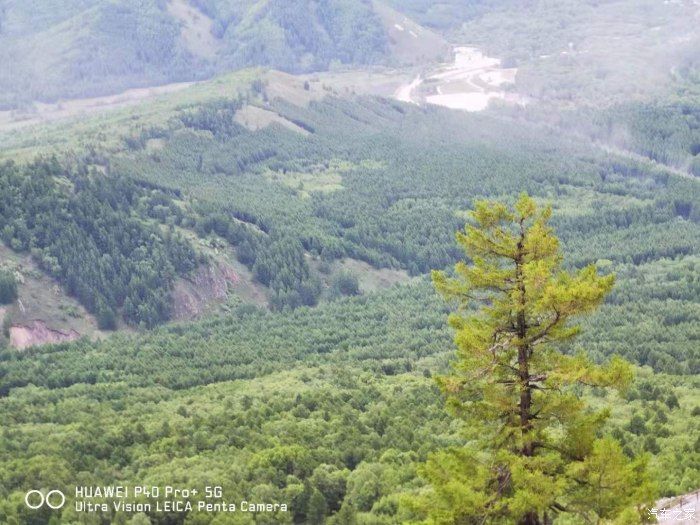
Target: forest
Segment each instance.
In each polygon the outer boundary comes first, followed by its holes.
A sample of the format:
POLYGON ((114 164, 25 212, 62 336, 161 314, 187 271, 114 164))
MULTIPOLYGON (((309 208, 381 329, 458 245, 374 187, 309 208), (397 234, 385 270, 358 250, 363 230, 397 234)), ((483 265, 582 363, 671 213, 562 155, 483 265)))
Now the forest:
POLYGON ((132 88, 209 78, 215 74, 252 66, 268 66, 291 72, 327 70, 331 64, 372 64, 386 61, 388 57, 385 30, 368 1, 326 0, 318 3, 304 0, 265 2, 260 1, 196 0, 191 4, 199 10, 198 18, 210 18, 212 43, 208 49, 192 48, 180 37, 182 22, 170 10, 169 0, 37 0, 18 2, 3 0, 0 4, 0 60, 5 66, 0 73, 0 110, 9 109, 32 110, 33 101, 53 102, 65 98, 92 97, 116 93, 132 88), (65 68, 51 67, 55 61, 67 64, 65 68))
POLYGON ((525 126, 501 141, 509 122, 481 116, 456 116, 445 110, 408 108, 381 99, 361 98, 351 101, 331 97, 302 109, 278 100, 271 105, 280 115, 315 131, 307 137, 279 126, 252 132, 240 126, 234 131, 218 131, 211 115, 227 118, 220 101, 209 104, 208 109, 186 110, 157 133, 168 138, 164 147, 152 152, 142 140, 109 162, 113 172, 185 193, 198 200, 193 209, 207 218, 198 231, 215 233, 237 246, 237 258, 254 269, 257 276, 278 294, 278 306, 312 304, 314 280, 300 251, 328 260, 351 256, 379 267, 403 268, 416 275, 451 264, 457 253, 451 237, 464 221, 461 215, 475 198, 507 195, 525 189, 539 199, 553 203, 559 212, 554 218, 569 264, 577 266, 603 259, 619 264, 639 265, 663 258, 676 259, 694 254, 693 247, 700 243, 698 186, 694 182, 633 159, 611 158, 557 138, 553 132, 533 140, 525 126), (257 243, 268 235, 277 242, 265 242, 261 261, 256 259, 257 243), (274 267, 279 282, 269 282, 268 273, 274 267), (311 172, 300 187, 298 174, 311 172), (467 141, 478 128, 478 140, 467 141), (203 118, 208 124, 194 123, 203 118))
MULTIPOLYGON (((342 525, 425 523, 444 506, 431 490, 449 452, 474 445, 465 413, 455 415, 455 390, 443 387, 461 354, 455 313, 475 315, 478 300, 441 298, 428 277, 433 270, 452 283, 456 263, 479 264, 459 247, 483 198, 511 207, 523 192, 545 211, 560 252, 546 262, 572 276, 594 269, 605 288, 574 321, 581 333, 559 338, 551 351, 559 360, 592 370, 625 360, 630 363, 618 392, 589 384, 566 385, 567 402, 583 408, 581 435, 613 445, 618 463, 648 471, 645 499, 683 495, 700 487, 700 253, 699 117, 692 66, 677 69, 674 88, 653 99, 623 95, 601 100, 599 87, 617 79, 604 63, 586 79, 587 55, 573 56, 584 36, 569 45, 572 28, 592 39, 608 29, 606 15, 632 10, 631 2, 566 1, 512 32, 522 10, 517 2, 411 0, 388 3, 442 34, 490 42, 507 63, 522 65, 517 82, 534 99, 528 107, 494 107, 476 114, 405 103, 346 87, 342 75, 316 73, 344 65, 388 64, 386 35, 370 1, 305 1, 194 0, 188 4, 211 21, 218 48, 212 59, 192 56, 179 38, 181 27, 168 13, 169 2, 0 2, 0 60, 7 56, 75 61, 71 67, 54 69, 43 82, 14 58, 0 76, 0 104, 3 108, 142 85, 203 78, 229 70, 256 64, 311 74, 295 77, 253 69, 106 113, 60 122, 45 134, 18 129, 8 148, 23 145, 16 159, 0 163, 0 238, 9 252, 32 262, 57 290, 83 308, 99 330, 69 342, 14 348, 10 311, 17 311, 32 275, 0 260, 0 522, 12 525, 173 525, 299 523, 342 525), (216 483, 232 501, 286 502, 289 512, 259 513, 103 511, 87 516, 68 505, 60 511, 28 509, 23 500, 27 490, 110 484, 203 487, 216 483), (174 321, 178 284, 198 288, 197 273, 219 265, 232 272, 217 308, 189 321, 174 321), (366 287, 391 272, 397 284, 366 287), (45 8, 39 22, 31 13, 38 4, 45 8), (20 54, 38 40, 34 54, 20 54), (548 96, 561 106, 541 104, 548 96)), ((551 248, 551 238, 533 251, 551 248)))
MULTIPOLYGON (((0 515, 6 523, 44 523, 50 516, 29 515, 21 504, 21 488, 35 485, 69 487, 79 478, 83 484, 112 482, 156 484, 175 481, 199 486, 218 479, 230 495, 290 502, 291 514, 250 518, 250 523, 323 523, 327 516, 335 523, 395 523, 415 518, 401 500, 425 485, 415 473, 431 451, 461 443, 461 432, 446 413, 432 376, 444 370, 451 355, 450 333, 445 324, 446 308, 425 282, 377 295, 346 299, 285 314, 269 314, 242 304, 232 314, 216 320, 162 328, 141 336, 121 335, 102 343, 80 342, 2 354, 3 396, 0 406, 3 421, 1 486, 5 488, 0 515), (40 439, 48 427, 53 440, 40 439)), ((661 495, 681 493, 698 485, 699 458, 697 377, 654 374, 649 367, 637 370, 637 381, 624 397, 591 390, 585 394, 593 405, 612 405, 613 414, 604 430, 619 439, 629 457, 649 452, 661 495)), ((219 523, 225 517, 195 513, 188 516, 150 515, 151 523, 219 523)), ((144 517, 107 514, 94 522, 141 523, 144 517)), ((586 325, 587 339, 607 342, 605 323, 593 320, 599 331, 586 325)), ((60 522, 72 523, 79 519, 66 509, 60 522)), ((638 348, 636 334, 630 337, 630 356, 638 348)))
POLYGON ((176 275, 185 274, 195 268, 198 262, 194 250, 171 228, 183 218, 182 213, 167 195, 156 190, 150 192, 128 179, 106 179, 89 171, 84 165, 67 172, 54 157, 22 167, 9 163, 0 166, 0 214, 3 241, 16 252, 30 252, 41 268, 54 277, 97 318, 100 329, 115 329, 120 311, 126 323, 137 326, 151 327, 169 318, 170 306, 170 290, 176 275), (158 217, 163 224, 169 220, 171 229, 163 231, 157 221, 151 217, 158 217), (143 218, 136 217, 139 211, 143 218))

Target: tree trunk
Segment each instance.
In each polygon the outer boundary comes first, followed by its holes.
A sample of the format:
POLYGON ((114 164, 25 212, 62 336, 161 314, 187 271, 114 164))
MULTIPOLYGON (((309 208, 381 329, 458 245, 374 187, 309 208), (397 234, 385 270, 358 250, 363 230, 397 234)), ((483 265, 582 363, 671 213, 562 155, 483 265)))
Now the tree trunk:
POLYGON ((532 441, 529 435, 531 428, 531 421, 530 423, 532 401, 531 396, 531 389, 529 381, 529 368, 528 349, 524 344, 518 351, 519 376, 520 382, 520 394, 519 409, 521 432, 523 442, 521 451, 522 455, 527 457, 532 456, 534 451, 532 441))
MULTIPOLYGON (((519 340, 518 349, 518 373, 520 389, 519 411, 522 441, 521 454, 526 457, 533 456, 534 452, 533 442, 530 436, 532 404, 529 363, 531 349, 526 341, 528 325, 525 312, 526 296, 525 284, 522 273, 524 234, 522 233, 517 247, 516 274, 517 285, 519 289, 519 308, 516 321, 516 327, 519 340)), ((541 525, 541 521, 537 512, 529 512, 520 520, 519 525, 541 525)))
POLYGON ((541 522, 538 515, 534 512, 531 512, 527 514, 519 521, 519 525, 541 525, 541 522))
POLYGON ((516 328, 519 340, 518 347, 518 373, 520 388, 519 413, 522 439, 523 443, 521 451, 523 456, 532 456, 534 451, 529 434, 531 427, 531 408, 532 403, 529 366, 530 348, 526 341, 528 327, 525 313, 526 295, 525 285, 522 273, 524 237, 520 241, 517 246, 516 271, 516 279, 519 292, 519 308, 516 321, 516 328))

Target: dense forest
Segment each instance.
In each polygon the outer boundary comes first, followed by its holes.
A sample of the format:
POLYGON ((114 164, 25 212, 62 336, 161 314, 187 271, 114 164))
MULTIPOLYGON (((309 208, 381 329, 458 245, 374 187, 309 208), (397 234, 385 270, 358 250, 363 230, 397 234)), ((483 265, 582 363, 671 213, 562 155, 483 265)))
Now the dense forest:
MULTIPOLYGON (((616 350, 636 362, 677 374, 698 371, 691 330, 697 319, 694 247, 700 244, 700 198, 696 182, 642 161, 606 154, 541 130, 534 138, 535 124, 524 124, 514 131, 506 119, 483 115, 461 115, 433 108, 410 107, 378 98, 327 98, 302 108, 278 99, 265 104, 266 84, 260 83, 250 97, 182 107, 164 126, 138 128, 124 138, 121 153, 88 152, 75 167, 43 161, 25 167, 5 166, 4 241, 15 249, 28 251, 109 328, 119 311, 128 323, 149 327, 169 318, 169 290, 176 275, 186 274, 198 264, 195 249, 179 235, 191 229, 202 239, 217 238, 232 248, 235 257, 251 270, 253 278, 267 290, 269 304, 276 310, 316 305, 324 293, 319 265, 345 258, 360 259, 376 267, 402 268, 415 275, 452 264, 458 255, 452 233, 464 225, 464 213, 476 198, 512 195, 523 189, 555 207, 553 222, 562 241, 567 265, 577 267, 595 261, 626 277, 623 283, 653 279, 654 287, 620 285, 609 298, 607 322, 619 327, 619 339, 631 339, 642 320, 670 327, 672 338, 660 335, 664 330, 650 329, 648 338, 659 342, 640 353, 629 340, 616 350), (262 104, 308 133, 304 134, 276 125, 252 131, 235 121, 236 113, 251 104, 262 104), (76 262, 61 248, 67 241, 44 229, 61 225, 81 233, 75 243, 88 243, 76 262), (111 264, 98 254, 102 246, 109 246, 111 264), (670 289, 664 278, 686 284, 670 289), (89 216, 73 226, 66 224, 82 214, 89 216), (140 253, 144 263, 136 264, 131 253, 140 253), (72 271, 95 277, 77 280, 72 271), (135 231, 124 237, 125 223, 135 231), (72 211, 56 217, 62 207, 72 211)), ((590 341, 604 356, 614 351, 613 345, 590 341)), ((353 286, 336 289, 348 295, 354 295, 353 286)))
POLYGON ((262 65, 295 72, 327 69, 332 61, 341 64, 371 64, 380 62, 385 58, 387 39, 382 26, 369 1, 329 0, 314 2, 307 0, 279 1, 261 3, 250 0, 246 2, 238 2, 215 0, 197 0, 193 3, 214 20, 214 34, 222 38, 222 66, 232 69, 253 65, 262 65))
POLYGON ((281 116, 314 132, 307 136, 278 127, 209 135, 194 132, 178 118, 164 134, 170 137, 165 147, 154 152, 144 148, 113 159, 114 171, 190 193, 232 217, 252 224, 266 233, 288 231, 291 226, 306 251, 331 259, 347 255, 378 266, 403 267, 415 275, 451 263, 456 256, 451 233, 464 223, 459 211, 467 209, 474 197, 506 195, 524 188, 540 199, 553 201, 561 212, 554 217, 571 264, 578 265, 604 258, 619 263, 641 264, 664 257, 672 258, 691 254, 698 239, 698 187, 693 182, 632 159, 606 157, 557 138, 554 133, 535 140, 527 136, 528 127, 507 134, 507 143, 499 138, 509 123, 486 117, 453 115, 444 110, 407 108, 384 100, 364 98, 353 101, 327 99, 304 110, 278 101, 273 106, 281 116), (298 173, 312 172, 306 183, 312 193, 299 186, 298 173), (339 175, 341 191, 329 182, 339 175))
MULTIPOLYGON (((461 443, 460 427, 450 423, 431 375, 444 371, 451 353, 450 334, 445 325, 445 307, 424 283, 373 296, 346 299, 289 314, 270 314, 241 305, 233 314, 218 320, 163 328, 142 336, 119 336, 102 343, 82 342, 1 354, 4 391, 0 409, 8 426, 3 429, 0 515, 6 523, 26 523, 33 516, 41 523, 50 516, 30 515, 19 502, 22 488, 36 485, 70 487, 78 478, 84 484, 113 482, 158 484, 172 481, 203 486, 215 478, 231 497, 290 502, 291 513, 238 518, 244 523, 318 523, 336 513, 335 523, 393 523, 413 517, 401 498, 420 490, 424 483, 415 473, 432 450, 461 443), (51 427, 52 441, 40 438, 51 427)), ((592 404, 612 404, 614 414, 605 430, 619 439, 630 457, 647 452, 654 455, 653 468, 662 494, 680 493, 696 487, 699 457, 697 381, 694 377, 653 375, 649 368, 638 371, 638 380, 624 398, 593 391, 586 393, 592 404)), ((170 515, 149 514, 152 523, 217 523, 225 517, 198 513, 170 515)), ((115 523, 139 523, 138 517, 105 515, 102 520, 115 523)), ((591 339, 606 339, 605 327, 598 332, 587 326, 591 339)), ((72 523, 76 518, 68 508, 62 515, 62 523, 72 523)), ((630 337, 630 350, 638 348, 636 336, 630 337)))
POLYGON ((639 102, 622 104, 605 111, 593 111, 588 109, 571 112, 561 119, 559 124, 570 133, 579 133, 611 149, 629 153, 675 169, 696 177, 700 176, 700 114, 691 96, 682 96, 677 99, 657 103, 639 102))
POLYGON ((171 304, 169 293, 176 275, 186 274, 197 266, 196 252, 171 228, 182 219, 182 212, 165 193, 140 187, 132 180, 121 178, 107 178, 84 167, 67 172, 55 158, 48 161, 38 161, 24 168, 10 163, 0 166, 0 215, 2 240, 16 252, 30 252, 41 268, 54 277, 91 312, 96 315, 100 328, 115 329, 119 310, 127 323, 138 326, 151 327, 169 318, 171 304), (171 229, 162 230, 155 218, 165 223, 169 221, 171 229))
POLYGON ((60 98, 72 98, 118 92, 127 88, 185 80, 191 77, 193 58, 179 42, 179 29, 177 21, 167 15, 164 9, 165 3, 157 0, 140 1, 126 0, 119 2, 62 0, 57 2, 49 1, 15 2, 5 1, 0 3, 0 55, 5 66, 0 77, 1 96, 0 108, 30 107, 33 100, 55 101, 60 98), (51 61, 68 61, 69 66, 65 68, 50 68, 51 61))

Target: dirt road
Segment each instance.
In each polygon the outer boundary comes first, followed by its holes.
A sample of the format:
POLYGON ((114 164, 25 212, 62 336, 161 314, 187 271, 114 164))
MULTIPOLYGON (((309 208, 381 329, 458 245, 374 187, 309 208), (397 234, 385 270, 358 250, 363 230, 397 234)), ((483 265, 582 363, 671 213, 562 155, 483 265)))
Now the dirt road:
POLYGON ((696 492, 668 500, 660 500, 652 511, 657 517, 659 524, 666 525, 700 525, 700 490, 696 492))

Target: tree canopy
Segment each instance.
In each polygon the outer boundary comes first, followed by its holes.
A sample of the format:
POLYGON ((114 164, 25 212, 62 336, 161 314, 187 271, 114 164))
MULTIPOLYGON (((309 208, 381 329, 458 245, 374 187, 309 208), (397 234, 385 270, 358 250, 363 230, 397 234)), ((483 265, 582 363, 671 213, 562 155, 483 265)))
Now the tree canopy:
POLYGON ((613 357, 606 366, 594 365, 587 357, 562 353, 558 344, 574 337, 579 331, 575 318, 596 308, 613 287, 614 275, 600 275, 593 264, 574 272, 564 271, 557 237, 549 224, 551 208, 539 208, 531 198, 523 194, 513 208, 499 202, 479 201, 471 215, 472 221, 456 238, 469 260, 457 262, 453 277, 439 271, 433 272, 434 287, 447 299, 455 302, 458 309, 448 320, 454 329, 457 354, 452 373, 438 379, 452 414, 466 422, 467 445, 433 454, 422 471, 434 488, 418 505, 426 505, 429 523, 513 523, 536 525, 552 523, 553 516, 564 513, 582 516, 587 523, 621 522, 638 523, 646 517, 645 504, 652 502, 655 488, 646 476, 646 457, 629 460, 615 441, 598 435, 609 412, 591 410, 581 398, 582 388, 593 386, 624 389, 631 383, 632 371, 622 359, 613 357))

